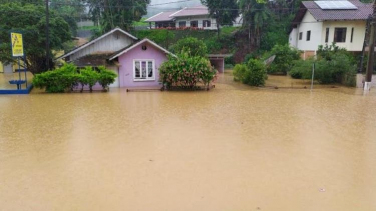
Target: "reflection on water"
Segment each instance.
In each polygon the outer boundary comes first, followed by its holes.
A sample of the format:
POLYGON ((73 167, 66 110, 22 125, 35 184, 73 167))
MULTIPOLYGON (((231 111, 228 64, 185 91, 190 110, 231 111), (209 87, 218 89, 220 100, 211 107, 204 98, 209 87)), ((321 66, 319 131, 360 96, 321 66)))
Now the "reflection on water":
POLYGON ((376 96, 374 91, 364 96, 360 90, 346 88, 309 90, 289 90, 257 89, 233 82, 228 74, 221 76, 216 88, 209 92, 127 92, 123 89, 113 89, 110 93, 80 94, 43 94, 36 90, 29 96, 0 96, 0 210, 155 210, 214 210, 287 210, 291 211, 312 210, 370 211, 376 209, 376 96))

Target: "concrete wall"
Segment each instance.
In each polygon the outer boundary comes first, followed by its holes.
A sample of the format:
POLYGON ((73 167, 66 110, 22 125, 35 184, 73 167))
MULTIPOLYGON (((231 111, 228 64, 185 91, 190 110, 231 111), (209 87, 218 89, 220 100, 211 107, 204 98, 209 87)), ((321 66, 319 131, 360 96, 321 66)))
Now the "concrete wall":
POLYGON ((296 28, 292 28, 294 29, 290 32, 289 39, 289 45, 292 47, 297 48, 298 36, 298 29, 296 28))
MULTIPOLYGON (((358 88, 362 88, 364 87, 365 75, 361 74, 357 74, 356 79, 356 87, 358 88)), ((372 78, 371 89, 376 89, 376 75, 373 75, 372 78)))
POLYGON ((322 36, 322 40, 321 44, 323 45, 327 44, 330 45, 334 40, 334 39, 335 28, 347 28, 346 37, 346 42, 342 43, 337 43, 336 42, 337 46, 345 48, 349 51, 362 51, 365 35, 366 25, 366 21, 324 21, 323 24, 322 36), (325 43, 326 32, 326 28, 329 28, 329 38, 328 43, 325 43), (351 41, 351 34, 352 28, 354 28, 353 41, 352 43, 351 41))
POLYGON ((297 47, 298 49, 303 50, 315 51, 319 48, 318 47, 322 42, 322 27, 323 23, 321 22, 317 22, 310 12, 307 11, 302 21, 303 22, 299 24, 297 28, 297 47), (307 36, 307 31, 311 31, 311 35, 309 41, 306 40, 307 36), (299 40, 299 33, 302 32, 303 34, 302 38, 303 39, 299 40))
POLYGON ((296 47, 300 50, 307 51, 316 51, 319 45, 331 44, 334 40, 335 28, 347 28, 346 37, 346 42, 341 43, 337 43, 336 42, 337 46, 345 48, 349 51, 360 51, 362 50, 365 34, 366 21, 327 21, 319 22, 307 11, 301 23, 295 28, 291 32, 289 36, 289 43, 291 47, 296 47), (307 35, 307 31, 311 31, 311 37, 310 41, 306 41, 307 35), (328 42, 325 42, 326 36, 326 29, 329 28, 329 33, 328 42), (351 43, 351 36, 352 28, 354 28, 353 40, 351 43), (303 39, 299 40, 299 34, 301 31, 303 34, 302 38, 303 39))
POLYGON ((162 86, 159 82, 159 68, 162 63, 167 60, 166 53, 147 43, 141 45, 136 47, 133 49, 122 55, 118 58, 120 63, 119 74, 120 87, 151 87, 162 86), (138 59, 149 60, 154 60, 154 70, 155 80, 145 81, 134 81, 133 68, 134 60, 140 60, 138 59), (142 45, 147 45, 147 50, 141 50, 142 45))
POLYGON ((190 23, 192 21, 198 21, 198 28, 204 28, 206 30, 215 30, 217 29, 216 20, 211 18, 207 16, 193 16, 191 17, 177 17, 175 21, 176 25, 176 27, 179 27, 179 22, 182 21, 186 21, 186 27, 190 27, 191 26, 190 23), (211 22, 211 27, 203 27, 203 21, 205 20, 210 20, 211 22))

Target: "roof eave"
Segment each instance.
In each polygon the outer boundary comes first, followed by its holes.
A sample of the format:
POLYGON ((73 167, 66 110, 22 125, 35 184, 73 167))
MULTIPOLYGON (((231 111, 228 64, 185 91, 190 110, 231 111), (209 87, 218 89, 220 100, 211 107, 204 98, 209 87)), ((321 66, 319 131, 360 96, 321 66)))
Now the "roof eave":
POLYGON ((69 52, 55 59, 56 60, 66 58, 66 57, 71 55, 93 44, 109 35, 115 32, 115 31, 119 31, 131 38, 135 40, 137 40, 139 39, 129 33, 117 27, 109 32, 108 32, 97 38, 69 52))

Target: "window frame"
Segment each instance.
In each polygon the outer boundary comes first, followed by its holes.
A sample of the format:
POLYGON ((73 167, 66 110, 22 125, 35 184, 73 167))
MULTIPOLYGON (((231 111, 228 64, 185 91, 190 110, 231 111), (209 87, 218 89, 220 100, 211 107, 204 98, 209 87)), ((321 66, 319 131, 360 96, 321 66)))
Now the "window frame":
POLYGON ((353 43, 354 27, 352 27, 351 32, 350 43, 353 43))
POLYGON ((197 20, 191 20, 190 23, 190 27, 194 28, 198 28, 199 24, 199 21, 197 20), (197 26, 192 26, 192 22, 198 23, 197 24, 197 26))
POLYGON ((347 35, 347 27, 336 27, 334 30, 334 37, 333 42, 336 43, 346 43, 347 35), (344 41, 338 41, 337 30, 344 30, 345 33, 344 37, 344 41))
POLYGON ((326 29, 325 42, 326 43, 330 42, 329 41, 330 28, 328 26, 326 29))
POLYGON ((310 41, 311 37, 311 30, 308 30, 306 36, 306 41, 310 41))
POLYGON ((134 59, 133 62, 133 81, 136 82, 154 81, 157 79, 155 79, 156 75, 155 60, 153 59, 134 59), (148 62, 152 62, 152 69, 153 75, 152 77, 148 77, 148 71, 147 74, 146 79, 136 78, 136 62, 140 62, 140 75, 142 75, 141 71, 142 66, 142 62, 146 62, 146 66, 148 69, 148 62))
POLYGON ((303 32, 299 32, 299 40, 302 40, 303 36, 303 32))
POLYGON ((203 20, 203 27, 206 28, 211 28, 211 20, 203 20))
POLYGON ((179 27, 185 27, 186 27, 187 23, 186 22, 188 21, 179 21, 178 24, 179 27), (182 23, 184 23, 184 25, 182 26, 182 23))

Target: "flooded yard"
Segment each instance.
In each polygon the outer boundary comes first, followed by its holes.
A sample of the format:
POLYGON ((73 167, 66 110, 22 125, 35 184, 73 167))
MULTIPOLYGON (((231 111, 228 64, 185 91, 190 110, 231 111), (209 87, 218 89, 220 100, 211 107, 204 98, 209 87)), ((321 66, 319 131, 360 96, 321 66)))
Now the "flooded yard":
MULTIPOLYGON (((233 82, 230 73, 221 76, 214 90, 208 92, 128 92, 124 89, 112 89, 110 93, 58 94, 47 94, 34 90, 31 95, 0 96, 0 210, 10 211, 37 210, 85 210, 194 211, 249 211, 253 210, 286 211, 318 210, 323 211, 376 211, 376 90, 364 96, 361 90, 350 88, 322 88, 311 91, 307 89, 259 89, 233 82)), ((269 84, 278 78, 270 77, 269 84)), ((288 81, 280 84, 292 84, 288 81)))

